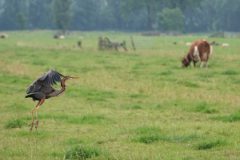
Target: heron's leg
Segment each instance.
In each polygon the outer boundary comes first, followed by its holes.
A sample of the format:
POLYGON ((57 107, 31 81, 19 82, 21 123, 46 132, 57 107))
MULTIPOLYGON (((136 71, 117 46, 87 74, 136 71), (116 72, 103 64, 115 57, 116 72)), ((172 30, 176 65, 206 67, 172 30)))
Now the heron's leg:
POLYGON ((38 127, 38 122, 39 124, 38 117, 38 110, 40 106, 40 104, 37 108, 36 106, 36 110, 34 111, 36 111, 36 115, 35 128, 36 130, 38 127))
POLYGON ((34 113, 38 107, 41 101, 42 100, 40 100, 32 111, 31 110, 32 116, 32 121, 30 129, 30 132, 32 130, 34 123, 34 113))
POLYGON ((37 130, 39 122, 38 117, 38 110, 43 103, 44 103, 45 99, 41 99, 38 106, 34 109, 36 109, 36 118, 35 127, 37 130))

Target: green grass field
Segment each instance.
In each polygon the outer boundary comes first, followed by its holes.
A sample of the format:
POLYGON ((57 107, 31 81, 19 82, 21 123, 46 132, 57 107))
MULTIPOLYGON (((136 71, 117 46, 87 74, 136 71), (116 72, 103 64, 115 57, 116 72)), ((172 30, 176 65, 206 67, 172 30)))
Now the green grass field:
POLYGON ((205 35, 144 37, 137 33, 95 32, 73 32, 63 40, 56 40, 51 37, 55 32, 47 31, 31 31, 27 32, 9 32, 9 39, 0 39, 0 151, 0 160, 49 160, 58 159, 145 160, 236 160, 240 158, 240 69, 240 39, 229 38, 223 39, 210 39, 205 35), (55 69, 66 75, 79 76, 81 79, 69 81, 66 92, 61 96, 47 100, 39 110, 39 116, 40 122, 38 131, 29 132, 29 125, 31 121, 31 111, 37 102, 24 98, 27 86, 49 69, 55 69), (186 54, 188 47, 184 43, 204 37, 210 41, 225 42, 230 44, 229 48, 214 47, 214 53, 210 60, 208 68, 181 68, 181 58, 186 54), (107 36, 116 41, 126 40, 129 48, 129 52, 98 51, 97 46, 98 36, 107 36), (132 52, 130 45, 130 34, 134 37, 137 50, 132 52), (80 38, 83 43, 83 49, 77 48, 76 43, 80 38), (179 45, 172 45, 175 40, 179 45))

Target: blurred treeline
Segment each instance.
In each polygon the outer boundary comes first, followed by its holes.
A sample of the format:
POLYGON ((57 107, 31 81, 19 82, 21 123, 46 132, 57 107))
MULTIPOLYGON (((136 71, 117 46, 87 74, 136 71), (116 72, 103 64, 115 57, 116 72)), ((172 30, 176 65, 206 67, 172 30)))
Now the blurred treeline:
POLYGON ((235 32, 240 31, 240 0, 0 0, 0 29, 3 30, 39 29, 59 29, 64 31, 69 30, 111 30, 134 31, 149 31, 154 30, 166 32, 172 31, 177 32, 197 32, 220 31, 228 31, 235 32))

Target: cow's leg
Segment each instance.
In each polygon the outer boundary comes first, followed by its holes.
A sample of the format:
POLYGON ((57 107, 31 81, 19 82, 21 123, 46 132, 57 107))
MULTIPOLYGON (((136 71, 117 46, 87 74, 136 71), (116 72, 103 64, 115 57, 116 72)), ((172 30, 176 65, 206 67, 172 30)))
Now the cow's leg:
POLYGON ((208 68, 208 62, 206 60, 205 65, 205 67, 208 68))
POLYGON ((200 68, 203 68, 204 66, 204 61, 201 61, 200 64, 200 68))
POLYGON ((199 53, 198 46, 195 46, 194 49, 193 56, 195 57, 199 57, 199 53))
POLYGON ((194 68, 195 67, 196 67, 197 62, 195 61, 193 61, 194 68))
POLYGON ((202 61, 200 67, 203 68, 207 68, 208 66, 208 65, 207 61, 202 61))
POLYGON ((203 58, 204 66, 202 66, 207 68, 208 66, 207 61, 208 63, 209 53, 208 54, 207 52, 203 54, 203 58))

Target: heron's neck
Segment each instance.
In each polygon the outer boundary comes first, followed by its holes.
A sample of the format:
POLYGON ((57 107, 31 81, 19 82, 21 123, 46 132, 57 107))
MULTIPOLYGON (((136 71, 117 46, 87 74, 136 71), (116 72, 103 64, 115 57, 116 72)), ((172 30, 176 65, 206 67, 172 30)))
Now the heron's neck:
POLYGON ((53 96, 57 96, 64 92, 65 91, 65 87, 63 87, 59 90, 55 90, 51 95, 53 96))
POLYGON ((62 81, 61 83, 61 87, 63 87, 59 90, 56 90, 50 94, 49 95, 50 97, 54 97, 59 95, 65 91, 66 87, 65 86, 65 82, 62 81))

